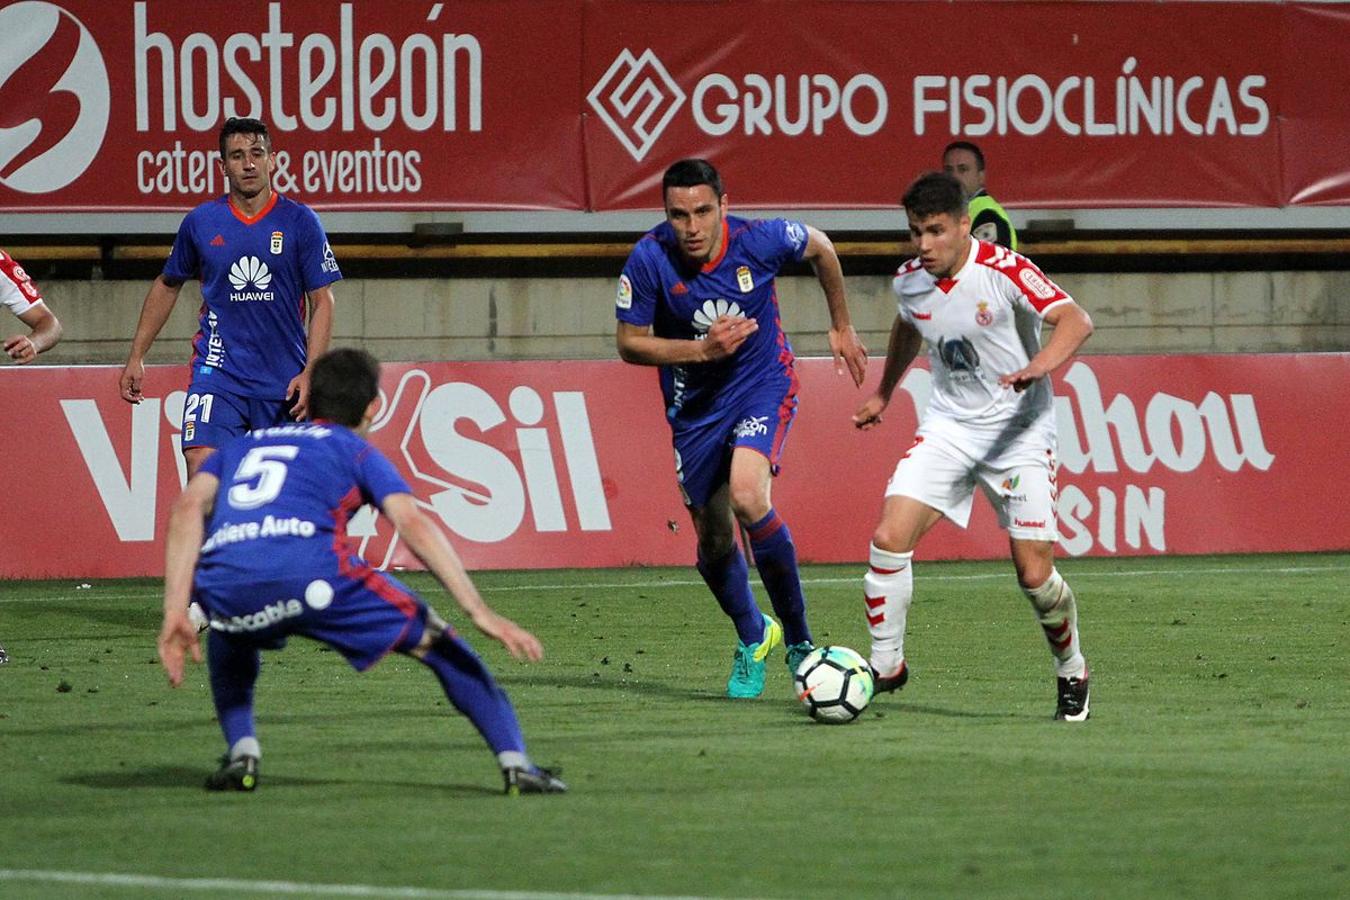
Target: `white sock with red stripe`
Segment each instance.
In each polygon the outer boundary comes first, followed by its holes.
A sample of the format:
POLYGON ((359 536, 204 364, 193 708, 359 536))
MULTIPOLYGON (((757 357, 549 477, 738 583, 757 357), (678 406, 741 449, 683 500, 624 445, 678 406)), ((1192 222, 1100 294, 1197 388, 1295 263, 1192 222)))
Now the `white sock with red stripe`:
POLYGON ((1071 588, 1056 570, 1052 569, 1051 575, 1044 584, 1034 589, 1022 589, 1032 604, 1045 635, 1052 654, 1056 659, 1057 677, 1068 678, 1082 677, 1086 669, 1086 662, 1081 652, 1077 622, 1076 598, 1071 588))
POLYGON ((864 592, 867 618, 872 641, 869 661, 874 670, 884 676, 894 675, 904 660, 903 645, 907 614, 913 595, 913 583, 911 565, 912 552, 894 553, 871 545, 869 551, 869 570, 864 579, 864 592))

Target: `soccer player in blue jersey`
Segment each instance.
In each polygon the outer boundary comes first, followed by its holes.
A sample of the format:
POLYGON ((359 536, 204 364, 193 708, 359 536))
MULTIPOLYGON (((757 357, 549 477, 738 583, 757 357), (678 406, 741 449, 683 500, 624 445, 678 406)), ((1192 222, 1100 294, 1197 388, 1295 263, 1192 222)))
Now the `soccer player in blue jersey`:
POLYGON ((231 118, 220 129, 220 168, 229 192, 192 210, 181 223, 169 258, 147 294, 120 382, 121 397, 135 404, 142 399, 145 356, 172 311, 184 281, 199 279, 203 298, 198 332, 193 340, 190 381, 183 411, 181 441, 189 478, 196 472, 212 449, 249 430, 303 418, 307 411, 311 362, 326 350, 331 336, 334 301, 331 284, 342 277, 318 217, 308 206, 279 195, 271 185, 276 161, 267 126, 257 119, 231 118))
POLYGON ((253 695, 260 668, 260 649, 278 649, 295 633, 320 641, 340 652, 354 668, 364 672, 392 650, 414 657, 433 671, 451 703, 472 721, 498 758, 508 794, 565 792, 566 786, 551 772, 532 764, 511 702, 470 646, 412 590, 361 560, 345 529, 351 515, 367 502, 379 508, 411 550, 424 562, 480 632, 502 643, 517 659, 540 660, 543 648, 533 634, 491 610, 481 598, 445 536, 418 510, 409 487, 390 462, 362 437, 378 407, 378 364, 364 351, 339 348, 314 363, 310 396, 311 422, 267 427, 220 445, 192 478, 173 509, 168 531, 163 622, 158 642, 159 655, 173 687, 182 683, 186 655, 202 660, 198 632, 186 613, 190 595, 209 614, 208 659, 211 690, 228 752, 206 785, 211 790, 255 790, 261 752, 254 721, 253 695))
POLYGON ((826 298, 831 320, 829 340, 838 372, 846 366, 856 384, 862 385, 867 353, 850 323, 841 264, 827 235, 810 226, 787 220, 747 220, 727 215, 727 198, 718 171, 704 159, 684 159, 667 169, 662 185, 666 221, 639 239, 621 272, 616 300, 616 342, 620 357, 630 363, 657 366, 674 443, 676 474, 698 538, 697 569, 736 629, 738 640, 726 692, 733 698, 753 698, 763 693, 766 655, 785 638, 790 671, 813 648, 790 530, 771 505, 770 488, 796 408, 798 386, 792 350, 780 324, 774 278, 784 266, 805 260, 813 267, 826 298), (781 625, 759 610, 749 587, 747 564, 735 541, 736 522, 745 528, 757 568, 781 625))

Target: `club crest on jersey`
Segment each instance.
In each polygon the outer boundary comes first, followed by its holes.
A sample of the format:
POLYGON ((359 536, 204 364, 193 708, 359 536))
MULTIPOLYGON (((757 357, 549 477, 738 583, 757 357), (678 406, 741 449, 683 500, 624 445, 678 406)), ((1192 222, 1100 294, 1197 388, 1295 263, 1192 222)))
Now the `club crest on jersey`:
POLYGON ((273 255, 281 255, 283 248, 284 234, 280 231, 275 231, 271 233, 270 246, 270 253, 273 255))
POLYGON ((989 309, 989 304, 985 301, 978 301, 975 319, 976 323, 981 326, 988 326, 992 324, 994 320, 994 315, 989 309))
POLYGON ((742 293, 748 293, 754 289, 754 282, 749 267, 745 266, 740 266, 736 271, 736 275, 739 288, 742 293))

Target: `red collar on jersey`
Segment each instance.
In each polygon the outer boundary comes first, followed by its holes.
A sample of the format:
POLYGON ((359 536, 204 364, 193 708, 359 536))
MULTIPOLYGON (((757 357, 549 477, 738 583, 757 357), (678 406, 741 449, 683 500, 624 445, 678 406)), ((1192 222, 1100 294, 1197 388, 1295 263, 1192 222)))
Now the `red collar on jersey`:
POLYGON ((267 215, 274 207, 278 199, 278 193, 273 190, 268 201, 261 210, 253 216, 249 216, 243 212, 233 203, 232 198, 227 195, 227 203, 234 216, 246 225, 252 225, 267 215))
POLYGON ((727 253, 729 241, 729 230, 727 222, 724 216, 722 223, 722 230, 720 246, 717 256, 701 267, 701 272, 705 273, 713 271, 720 263, 727 253))

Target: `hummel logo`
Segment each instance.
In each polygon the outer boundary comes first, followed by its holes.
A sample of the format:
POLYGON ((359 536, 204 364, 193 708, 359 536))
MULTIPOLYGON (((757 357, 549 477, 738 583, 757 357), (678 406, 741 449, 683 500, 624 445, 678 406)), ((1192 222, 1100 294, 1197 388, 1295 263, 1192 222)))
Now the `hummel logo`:
POLYGON ((625 47, 587 96, 587 101, 635 160, 641 162, 687 98, 685 93, 674 81, 651 49, 646 49, 639 58, 625 47))
POLYGON ((213 246, 225 246, 226 242, 224 238, 219 233, 211 240, 210 245, 213 246))

